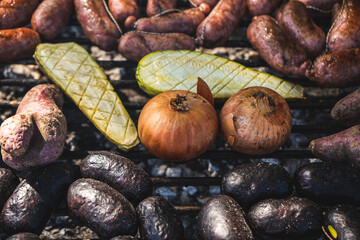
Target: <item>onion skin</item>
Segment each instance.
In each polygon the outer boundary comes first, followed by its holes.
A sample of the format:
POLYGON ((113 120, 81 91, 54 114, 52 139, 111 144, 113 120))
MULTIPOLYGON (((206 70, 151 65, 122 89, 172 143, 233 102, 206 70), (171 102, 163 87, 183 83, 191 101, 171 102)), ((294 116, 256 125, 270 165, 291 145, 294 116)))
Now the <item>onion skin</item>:
POLYGON ((230 145, 231 149, 235 151, 247 154, 265 154, 273 152, 283 145, 291 132, 292 120, 290 109, 285 100, 277 93, 270 89, 262 87, 251 87, 240 91, 228 99, 221 110, 220 115, 220 121, 221 133, 226 142, 230 145))
POLYGON ((193 159, 206 151, 212 145, 216 138, 218 131, 218 116, 213 106, 204 98, 197 94, 183 90, 172 90, 160 94, 151 99, 144 107, 141 112, 138 123, 138 130, 140 139, 143 144, 151 153, 160 158, 178 163, 183 163, 193 159), (188 110, 182 111, 177 111, 170 105, 171 100, 176 98, 178 94, 186 97, 187 106, 188 110))

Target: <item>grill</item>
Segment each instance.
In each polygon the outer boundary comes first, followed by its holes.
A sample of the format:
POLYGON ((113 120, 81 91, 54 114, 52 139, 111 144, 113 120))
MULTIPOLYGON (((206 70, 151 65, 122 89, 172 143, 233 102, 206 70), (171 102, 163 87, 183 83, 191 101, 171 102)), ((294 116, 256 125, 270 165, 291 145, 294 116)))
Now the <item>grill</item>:
MULTIPOLYGON (((290 81, 298 83, 305 87, 306 99, 297 101, 288 101, 292 111, 293 121, 293 127, 291 135, 285 146, 273 153, 260 156, 251 156, 230 151, 219 135, 211 148, 194 162, 186 165, 177 165, 160 160, 149 153, 141 144, 129 152, 117 152, 121 155, 133 160, 151 174, 154 185, 154 194, 162 194, 173 203, 182 217, 187 239, 196 239, 196 216, 205 200, 212 195, 219 194, 219 185, 223 174, 236 165, 251 161, 269 161, 282 164, 291 172, 301 165, 316 159, 307 147, 310 140, 322 136, 337 132, 345 128, 338 125, 329 117, 330 110, 339 99, 355 89, 350 88, 344 89, 320 89, 308 80, 300 78, 289 78, 281 75, 270 69, 267 65, 256 53, 248 57, 244 52, 253 51, 250 44, 246 39, 246 27, 251 22, 245 18, 224 47, 211 50, 205 49, 199 49, 229 58, 229 52, 234 59, 230 59, 250 67, 256 68, 290 81), (181 169, 180 174, 174 173, 167 173, 160 174, 153 169, 165 164, 166 169, 181 169), (186 201, 180 196, 189 186, 193 188, 196 197, 192 197, 190 193, 186 201), (176 197, 169 194, 165 189, 176 189, 176 197), (187 167, 191 169, 192 175, 186 172, 187 167)), ((68 122, 68 135, 74 135, 76 140, 75 149, 69 141, 59 161, 68 161, 76 164, 91 151, 118 151, 116 147, 105 139, 75 105, 65 95, 64 112, 68 122)), ((136 124, 141 109, 149 98, 138 86, 135 77, 136 63, 124 60, 102 60, 94 55, 94 58, 105 71, 120 69, 121 80, 110 80, 123 102, 125 107, 136 124)), ((4 91, 21 89, 20 95, 24 94, 29 89, 37 84, 50 83, 42 74, 39 79, 27 78, 7 78, 0 71, 0 91, 4 91)), ((82 45, 93 54, 97 51, 79 30, 80 28, 75 15, 58 38, 51 42, 66 42, 73 41, 82 45)), ((0 106, 1 112, 10 111, 13 115, 22 96, 16 96, 9 99, 0 99, 0 106)), ((320 18, 315 21, 326 31, 330 25, 330 19, 320 18)), ((27 66, 36 65, 34 59, 26 59, 12 63, 27 66)), ((57 210, 52 218, 68 215, 64 205, 57 210)), ((215 105, 218 113, 222 106, 220 102, 215 105)), ((0 69, 3 70, 11 64, 1 64, 0 69)), ((142 1, 141 8, 144 17, 145 3, 142 1)), ((181 1, 180 8, 184 8, 187 4, 181 1)))

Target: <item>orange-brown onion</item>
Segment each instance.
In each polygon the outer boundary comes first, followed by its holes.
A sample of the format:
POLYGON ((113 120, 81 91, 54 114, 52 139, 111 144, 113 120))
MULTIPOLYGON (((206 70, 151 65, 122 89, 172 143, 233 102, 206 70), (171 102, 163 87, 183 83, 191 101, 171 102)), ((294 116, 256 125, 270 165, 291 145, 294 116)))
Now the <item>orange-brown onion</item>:
POLYGON ((142 143, 151 153, 160 158, 178 163, 188 162, 206 151, 213 143, 216 138, 218 131, 218 116, 213 106, 204 98, 197 94, 183 90, 172 90, 160 94, 151 99, 144 107, 141 112, 138 123, 139 136, 142 143))
POLYGON ((292 120, 290 109, 285 100, 277 93, 270 89, 262 87, 250 87, 240 91, 228 99, 221 110, 220 115, 220 123, 221 133, 223 137, 230 146, 232 150, 247 154, 265 154, 273 152, 283 145, 291 132, 292 120))

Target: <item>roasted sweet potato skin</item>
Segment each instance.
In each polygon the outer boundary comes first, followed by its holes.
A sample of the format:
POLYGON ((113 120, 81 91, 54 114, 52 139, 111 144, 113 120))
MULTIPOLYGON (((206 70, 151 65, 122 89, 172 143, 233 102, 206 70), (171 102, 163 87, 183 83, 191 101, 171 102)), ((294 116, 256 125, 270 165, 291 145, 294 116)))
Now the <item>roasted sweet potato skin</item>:
POLYGON ((357 89, 357 90, 349 94, 337 102, 331 111, 331 117, 342 124, 346 126, 351 126, 355 125, 360 124, 360 89, 357 89))
POLYGON ((322 160, 326 161, 343 162, 350 162, 355 164, 360 165, 360 125, 356 125, 343 131, 327 136, 321 138, 315 139, 311 141, 309 147, 313 154, 322 160))
POLYGON ((67 129, 67 125, 65 117, 61 111, 63 100, 61 91, 55 85, 43 84, 33 88, 25 95, 20 104, 15 115, 5 120, 2 124, 0 130, 0 143, 2 150, 3 161, 9 166, 17 170, 27 170, 48 164, 54 162, 62 153, 65 142, 67 129))

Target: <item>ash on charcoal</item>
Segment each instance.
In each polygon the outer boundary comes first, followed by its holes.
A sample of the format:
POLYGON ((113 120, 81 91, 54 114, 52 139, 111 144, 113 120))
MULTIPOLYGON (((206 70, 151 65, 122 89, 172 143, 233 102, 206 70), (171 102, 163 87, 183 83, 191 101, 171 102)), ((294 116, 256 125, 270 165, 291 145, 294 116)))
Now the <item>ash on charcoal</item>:
POLYGON ((151 175, 155 177, 161 177, 165 175, 167 167, 167 165, 163 164, 157 164, 152 168, 151 173, 151 175))
POLYGON ((12 65, 7 65, 4 69, 3 74, 5 78, 27 78, 40 79, 42 75, 36 65, 32 65, 14 64, 10 64, 12 65))
POLYGON ((196 188, 193 186, 186 186, 188 187, 183 187, 183 191, 187 193, 188 195, 193 196, 198 192, 197 188, 196 188))
POLYGON ((159 195, 164 197, 166 199, 170 201, 172 201, 176 199, 178 195, 178 191, 177 187, 159 187, 154 190, 155 195, 159 195))
POLYGON ((182 169, 179 167, 170 167, 166 169, 166 177, 181 177, 182 173, 182 169))

